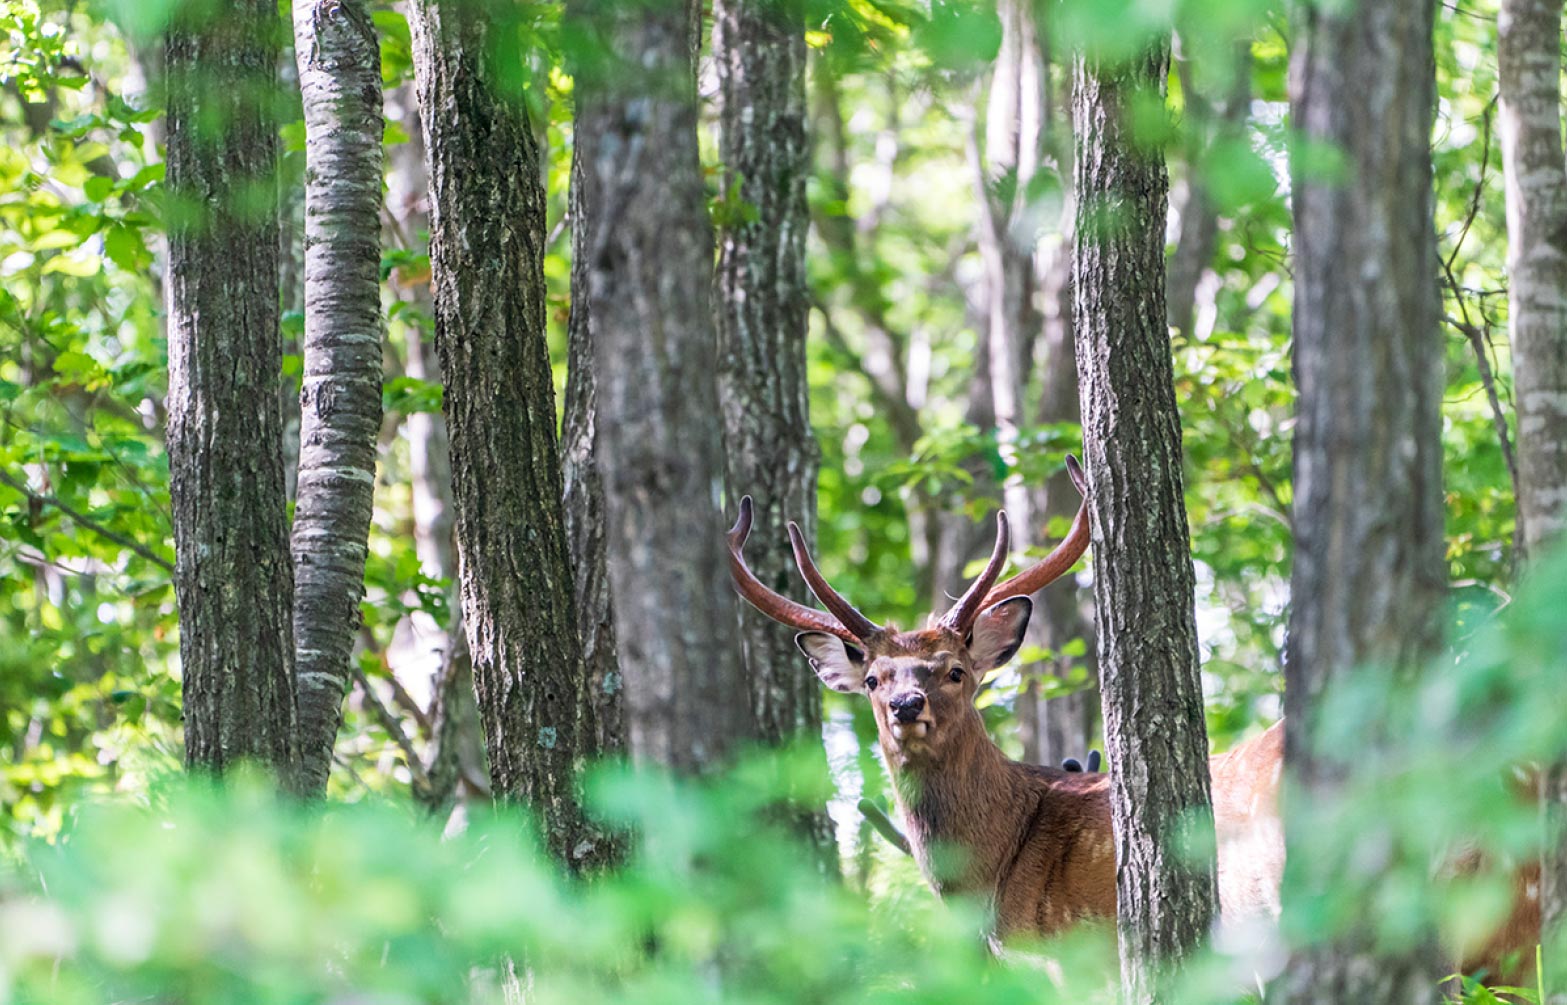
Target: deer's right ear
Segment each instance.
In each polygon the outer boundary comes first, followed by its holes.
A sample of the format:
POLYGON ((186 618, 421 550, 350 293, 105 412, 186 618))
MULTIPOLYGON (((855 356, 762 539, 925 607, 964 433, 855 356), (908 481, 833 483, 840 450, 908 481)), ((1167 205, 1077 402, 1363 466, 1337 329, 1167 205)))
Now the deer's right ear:
POLYGON ((796 636, 796 643, 824 684, 837 691, 845 693, 865 693, 864 680, 866 670, 865 653, 860 649, 843 641, 835 636, 820 632, 802 632, 796 636))

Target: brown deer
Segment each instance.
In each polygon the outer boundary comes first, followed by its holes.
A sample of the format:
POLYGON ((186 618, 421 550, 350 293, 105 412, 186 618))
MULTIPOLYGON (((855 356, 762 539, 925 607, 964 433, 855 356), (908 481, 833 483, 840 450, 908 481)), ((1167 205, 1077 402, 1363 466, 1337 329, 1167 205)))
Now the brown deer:
MULTIPOLYGON (((751 499, 744 498, 728 540, 732 578, 740 595, 769 618, 802 631, 796 642, 827 687, 869 697, 912 852, 936 893, 968 895, 990 903, 997 937, 1023 932, 1049 936, 1084 920, 1113 918, 1116 910, 1116 871, 1108 777, 1012 761, 989 739, 973 701, 986 674, 1009 661, 1021 645, 1032 608, 1031 595, 1070 570, 1086 550, 1091 535, 1082 471, 1070 456, 1067 469, 1084 500, 1066 537, 1043 561, 997 584, 1007 559, 1010 534, 1005 513, 999 513, 995 548, 985 569, 951 609, 917 632, 874 624, 836 592, 820 574, 793 522, 788 529, 799 570, 827 613, 797 603, 762 585, 745 563, 742 550, 752 523, 751 499)), ((1277 808, 1283 749, 1283 725, 1211 760, 1222 915, 1228 921, 1276 915, 1285 849, 1277 808)))
MULTIPOLYGON (((731 574, 739 594, 767 617, 801 631, 796 642, 827 687, 869 697, 912 853, 936 893, 979 897, 991 905, 995 936, 1025 933, 1048 936, 1080 922, 1111 919, 1116 911, 1116 872, 1108 776, 1013 762, 990 740, 973 701, 986 674, 1010 660, 1022 643, 1032 606, 1029 596, 1068 572, 1085 552, 1091 536, 1082 469, 1068 456, 1068 473, 1084 500, 1066 537, 1043 561, 997 584, 1009 550, 1007 515, 999 513, 995 548, 985 569, 952 608, 920 630, 906 632, 871 622, 824 581, 796 524, 788 528, 799 571, 827 613, 794 602, 763 585, 746 565, 742 550, 752 524, 752 500, 744 498, 728 539, 731 574)), ((1262 734, 1210 760, 1221 916, 1226 925, 1276 918, 1285 853, 1279 806, 1285 735, 1282 720, 1262 734)), ((1515 871, 1512 912, 1484 943, 1453 949, 1465 972, 1484 971, 1519 983, 1533 970, 1528 951, 1540 939, 1539 862, 1530 862, 1515 871)), ((1459 874, 1480 868, 1478 856, 1452 863, 1459 874)))

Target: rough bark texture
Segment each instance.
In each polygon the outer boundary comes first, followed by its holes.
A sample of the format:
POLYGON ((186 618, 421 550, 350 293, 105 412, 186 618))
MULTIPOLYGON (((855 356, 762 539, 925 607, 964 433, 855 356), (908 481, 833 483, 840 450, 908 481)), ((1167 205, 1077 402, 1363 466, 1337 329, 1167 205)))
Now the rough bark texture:
POLYGON ((625 676, 630 748, 639 759, 693 771, 717 764, 755 732, 722 538, 725 527, 717 507, 724 481, 711 302, 713 246, 697 149, 697 116, 689 44, 689 10, 677 0, 656 0, 640 7, 608 2, 583 3, 585 18, 603 31, 600 65, 577 80, 588 101, 600 101, 606 126, 579 134, 577 147, 601 208, 587 255, 596 376, 598 453, 605 498, 605 535, 621 668, 625 676))
MULTIPOLYGON (((1567 161, 1563 154, 1560 47, 1563 5, 1559 0, 1503 0, 1498 17, 1500 119, 1508 224, 1509 311, 1518 427, 1518 536, 1528 557, 1538 557, 1567 528, 1567 161)), ((1567 851, 1562 834, 1567 821, 1567 763, 1546 771, 1542 804, 1548 834, 1556 836, 1542 863, 1541 906, 1545 931, 1560 931, 1567 922, 1567 851)), ((1567 1002, 1566 974, 1552 990, 1554 1002, 1567 1002)), ((1566 963, 1546 968, 1546 974, 1567 972, 1566 963)))
MULTIPOLYGON (((562 441, 566 525, 575 581, 577 620, 587 671, 583 708, 587 723, 603 753, 620 752, 626 748, 623 677, 620 673, 613 600, 606 554, 606 521, 597 445, 597 384, 594 368, 595 337, 590 299, 590 261, 600 206, 594 173, 585 169, 580 141, 573 151, 570 199, 572 240, 571 309, 568 327, 568 354, 562 441)), ((579 138, 600 133, 612 127, 601 102, 590 95, 577 94, 573 132, 579 138)))
POLYGON ((1161 43, 1118 70, 1079 60, 1074 79, 1076 230, 1074 261, 1076 347, 1093 526, 1096 628, 1117 849, 1117 901, 1123 987, 1130 1002, 1158 1001, 1162 979, 1202 942, 1218 909, 1214 858, 1193 868, 1171 846, 1180 833, 1212 843, 1211 801, 1194 610, 1194 584, 1181 469, 1181 435, 1164 301, 1164 233, 1167 208, 1167 176, 1161 153, 1138 146, 1127 113, 1136 90, 1163 95, 1170 53, 1161 43))
POLYGON ((292 598, 277 387, 281 363, 278 300, 277 150, 275 117, 271 114, 282 25, 272 0, 236 0, 217 19, 174 22, 167 37, 169 244, 167 297, 170 368, 168 447, 174 522, 187 768, 220 773, 242 759, 261 761, 283 778, 292 779, 296 763, 293 649, 290 622, 292 598))
POLYGON ((294 624, 301 791, 314 796, 325 792, 359 621, 375 481, 376 442, 381 416, 380 220, 382 177, 382 114, 378 41, 365 0, 297 0, 293 9, 296 53, 306 124, 305 306, 299 471, 292 541, 295 587, 294 624))
MULTIPOLYGON (((1312 746, 1325 689, 1353 669, 1373 660, 1403 674, 1415 674, 1439 641, 1439 619, 1445 595, 1440 427, 1442 356, 1430 158, 1435 86, 1432 36, 1435 2, 1364 0, 1337 13, 1310 7, 1301 13, 1293 71, 1293 118, 1308 143, 1340 150, 1346 166, 1327 178, 1302 166, 1293 185, 1296 244, 1294 332, 1298 414, 1294 448, 1296 541, 1286 667, 1287 758, 1297 796, 1308 800, 1332 796, 1353 766, 1312 746)), ((1377 955, 1370 939, 1348 932, 1340 940, 1304 951, 1294 959, 1278 990, 1290 1001, 1424 1002, 1435 999, 1437 978, 1424 947, 1377 955)), ((1285 811, 1287 847, 1310 840, 1311 817, 1285 811)), ((1359 837, 1377 847, 1376 834, 1359 837)))
POLYGON ((543 258, 545 210, 538 151, 522 98, 497 62, 507 49, 490 36, 493 24, 467 5, 418 0, 409 12, 431 190, 431 255, 438 350, 446 383, 445 414, 449 429, 464 621, 495 794, 528 802, 541 814, 546 845, 575 870, 599 863, 608 848, 582 814, 576 768, 579 760, 597 753, 580 724, 579 705, 584 676, 563 522, 552 383, 545 335, 543 258))
MULTIPOLYGON (((432 681, 433 704, 426 767, 429 789, 417 794, 433 816, 448 815, 459 801, 491 799, 492 792, 462 619, 459 590, 451 589, 448 622, 435 625, 428 644, 443 655, 432 681)), ((444 417, 438 412, 413 412, 402 419, 408 445, 415 547, 424 573, 434 579, 458 580, 454 535, 455 503, 452 497, 449 441, 444 417)), ((422 134, 414 86, 410 82, 386 95, 387 110, 403 125, 410 139, 388 151, 392 167, 386 199, 392 240, 407 251, 428 250, 421 237, 429 228, 429 203, 422 134)), ((440 363, 424 319, 434 316, 428 278, 397 273, 403 278, 393 283, 398 296, 416 309, 412 317, 405 313, 405 373, 411 377, 441 383, 440 363)))
MULTIPOLYGON (((808 542, 815 542, 818 449, 809 420, 806 343, 809 296, 805 265, 805 241, 809 223, 806 189, 811 157, 806 125, 804 12, 800 3, 720 0, 714 4, 713 58, 717 73, 723 203, 746 212, 729 214, 720 233, 714 307, 719 351, 719 390, 724 419, 726 474, 734 495, 749 493, 755 501, 754 543, 746 556, 754 572, 771 588, 787 595, 794 591, 796 572, 787 534, 788 520, 799 522, 808 542)), ((771 745, 799 740, 819 749, 822 723, 821 686, 804 665, 794 641, 795 632, 741 604, 739 630, 758 738, 771 745)), ((799 821, 823 863, 836 873, 837 850, 831 821, 822 807, 799 821)))

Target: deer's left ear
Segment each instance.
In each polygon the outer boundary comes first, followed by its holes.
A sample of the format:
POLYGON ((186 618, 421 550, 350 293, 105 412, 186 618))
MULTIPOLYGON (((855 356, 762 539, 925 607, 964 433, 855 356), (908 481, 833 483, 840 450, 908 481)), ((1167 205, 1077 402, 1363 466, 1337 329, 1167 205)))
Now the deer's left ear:
POLYGON ((1010 598, 987 609, 979 615, 969 636, 968 645, 974 664, 974 673, 982 674, 1003 665, 1013 657, 1022 643, 1032 610, 1032 602, 1027 596, 1010 598))

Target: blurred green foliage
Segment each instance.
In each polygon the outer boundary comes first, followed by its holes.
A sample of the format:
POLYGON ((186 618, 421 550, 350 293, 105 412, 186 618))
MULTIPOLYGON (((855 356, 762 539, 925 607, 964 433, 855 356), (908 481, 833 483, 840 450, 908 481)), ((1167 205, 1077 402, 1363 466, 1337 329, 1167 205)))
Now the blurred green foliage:
MULTIPOLYGON (((819 887, 721 794, 650 785, 646 840, 652 846, 661 814, 729 842, 694 855, 717 877, 758 887, 755 905, 699 883, 673 890, 648 859, 594 888, 589 912, 514 841, 519 822, 495 818, 446 846, 402 808, 411 778, 403 746, 360 688, 349 698, 332 788, 341 805, 319 819, 272 806, 255 793, 226 796, 178 791, 179 681, 163 424, 167 366, 159 254, 163 218, 156 33, 172 0, 12 0, 0 8, 0 471, 17 484, 0 484, 0 858, 19 859, 27 839, 77 835, 12 881, 0 921, 0 947, 44 939, 40 952, 0 948, 14 989, 69 1000, 80 988, 243 1000, 314 1000, 353 985, 431 1001, 486 996, 497 956, 554 961, 532 979, 552 994, 714 997, 720 973, 761 1002, 793 985, 831 999, 973 986, 1001 1000, 1038 1000, 1052 981, 989 966, 975 950, 976 918, 934 909, 910 867, 852 818, 839 821, 851 893, 819 887), (151 889, 166 890, 167 911, 144 923, 115 921, 151 889), (467 919, 446 890, 472 890, 508 930, 467 919), (44 957, 67 948, 79 964, 43 985, 44 957), (125 894, 95 903, 61 868, 125 894), (345 902, 353 889, 387 899, 384 916, 345 902), (259 932, 235 905, 249 898, 273 925, 259 932), (42 875, 56 878, 46 905, 24 899, 42 875), (76 810, 112 796, 147 810, 76 810), (202 924, 202 889, 229 912, 202 924)), ((916 623, 931 598, 920 521, 948 511, 987 521, 1002 483, 1048 477, 1080 437, 1074 424, 1025 423, 1015 463, 965 417, 985 321, 976 307, 978 205, 972 164, 1000 22, 987 0, 808 0, 810 124, 819 149, 810 181, 811 415, 821 446, 819 559, 827 576, 875 618, 916 623), (903 379, 892 402, 875 375, 892 360, 903 379)), ((1053 57, 1045 81, 1055 100, 1042 169, 1025 193, 1039 248, 1059 252, 1070 170, 1067 118, 1071 45, 1122 54, 1174 21, 1197 87, 1210 87, 1236 36, 1250 39, 1250 105, 1241 136, 1214 135, 1177 74, 1164 105, 1145 110, 1151 137, 1166 145, 1175 185, 1204 184, 1220 213, 1197 324, 1174 342, 1211 736, 1220 749, 1276 718, 1291 551, 1290 221, 1287 190, 1289 26, 1281 0, 1058 0, 1040 5, 1053 57)), ((1491 619, 1512 593, 1513 496, 1474 346, 1487 352, 1505 420, 1512 421, 1504 275, 1505 233, 1495 109, 1495 0, 1439 9, 1436 193, 1449 330, 1444 434, 1455 645, 1476 668, 1483 642, 1504 653, 1491 619)), ((387 403, 359 666, 399 730, 422 749, 426 664, 409 660, 410 639, 451 624, 450 583, 427 574, 416 551, 408 418, 440 408, 440 384, 405 372, 408 336, 429 338, 427 234, 389 228, 382 268, 388 291, 387 403)), ((564 379, 572 81, 560 64, 571 44, 554 3, 506 4, 501 29, 548 155, 550 339, 559 385, 564 379)), ((866 706, 828 695, 833 784, 847 799, 886 795, 866 706)), ((411 82, 409 29, 398 4, 375 4, 388 94, 411 82)), ((282 124, 285 233, 296 244, 303 134, 296 107, 282 124)), ((1464 805, 1464 820, 1512 842, 1525 824, 1499 801, 1464 805)), ((398 187, 413 123, 394 116, 387 128, 389 189, 398 187)), ((1458 764, 1423 746, 1433 765, 1498 772, 1517 747, 1476 750, 1458 764)), ((987 693, 986 722, 1005 744, 1015 734, 1011 689, 987 693)), ((1413 786, 1397 805, 1418 807, 1431 774, 1398 761, 1387 769, 1413 786)), ((1472 704, 1436 704, 1432 744, 1464 721, 1472 704)), ((294 344, 302 326, 296 288, 284 290, 284 338, 294 344)), ((1108 973, 1102 954, 1072 973, 1102 991, 1108 973)), ((1369 708, 1396 707, 1394 696, 1343 710, 1346 731, 1369 708)), ((286 356, 279 400, 291 396, 300 359, 286 356)), ((1393 836, 1414 863, 1430 838, 1393 836)), ((1343 865, 1343 850, 1324 854, 1321 876, 1343 865)), ((710 116, 702 149, 716 180, 710 116)), ((1423 693, 1406 711, 1425 714, 1438 696, 1423 693)), ((1324 903, 1316 926, 1342 911, 1324 903)))

